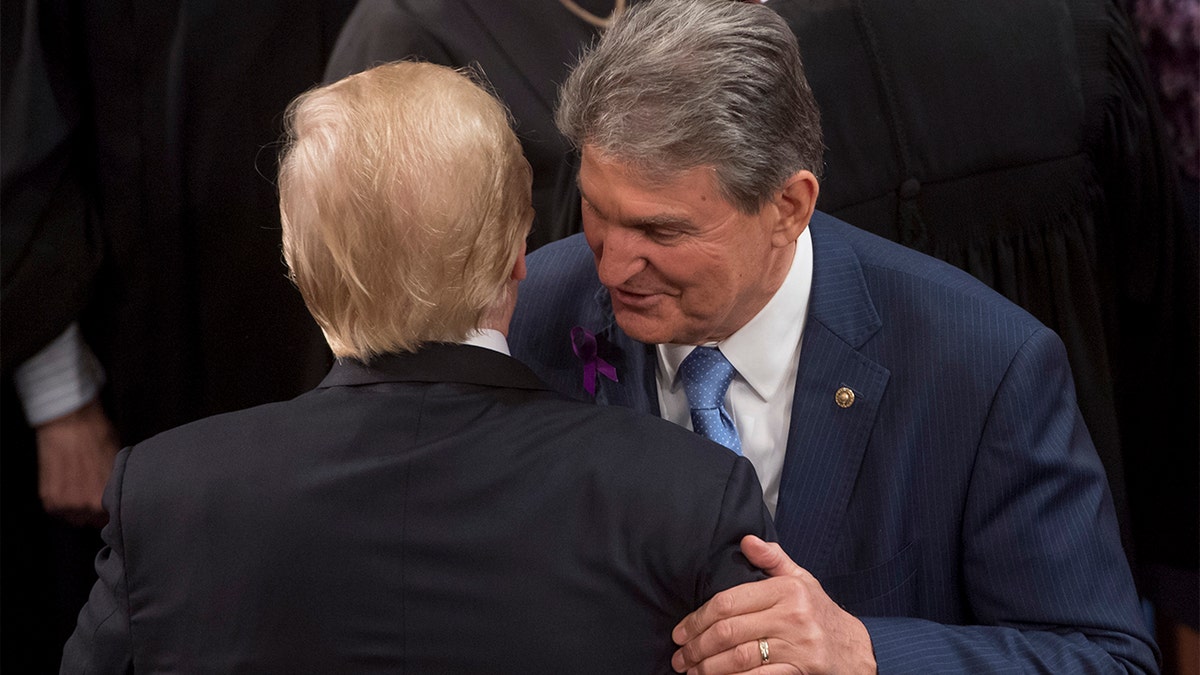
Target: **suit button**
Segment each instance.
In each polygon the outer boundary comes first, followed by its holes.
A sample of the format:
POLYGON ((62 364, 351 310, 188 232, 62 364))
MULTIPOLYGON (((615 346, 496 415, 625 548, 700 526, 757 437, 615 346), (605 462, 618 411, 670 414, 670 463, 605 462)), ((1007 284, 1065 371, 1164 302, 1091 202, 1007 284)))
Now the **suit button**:
POLYGON ((841 387, 835 392, 835 396, 834 398, 837 405, 842 408, 848 408, 853 405, 855 399, 855 395, 853 391, 846 387, 841 387))
POLYGON ((920 194, 921 188, 920 182, 915 178, 908 178, 899 185, 899 194, 902 199, 908 200, 916 198, 920 194))

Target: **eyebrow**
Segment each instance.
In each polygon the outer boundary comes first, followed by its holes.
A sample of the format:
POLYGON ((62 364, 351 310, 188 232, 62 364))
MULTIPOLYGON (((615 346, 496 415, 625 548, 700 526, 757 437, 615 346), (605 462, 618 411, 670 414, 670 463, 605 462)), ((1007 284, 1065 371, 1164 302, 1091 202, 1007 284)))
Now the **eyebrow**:
MULTIPOLYGON (((621 225, 638 229, 650 229, 664 227, 692 227, 694 223, 689 219, 684 217, 666 214, 657 214, 629 221, 622 221, 621 225)), ((576 184, 582 198, 587 204, 592 209, 602 218, 607 218, 604 214, 587 196, 581 185, 577 174, 576 184)))

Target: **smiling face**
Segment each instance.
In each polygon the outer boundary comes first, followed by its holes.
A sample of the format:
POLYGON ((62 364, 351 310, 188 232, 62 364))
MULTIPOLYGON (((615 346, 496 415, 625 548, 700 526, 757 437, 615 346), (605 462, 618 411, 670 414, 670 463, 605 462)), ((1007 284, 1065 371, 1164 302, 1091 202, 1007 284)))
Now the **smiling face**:
POLYGON ((816 194, 816 181, 809 172, 799 172, 775 198, 753 215, 740 212, 718 193, 715 173, 708 167, 693 168, 662 184, 649 185, 628 166, 585 146, 579 175, 584 232, 595 259, 600 281, 610 292, 617 322, 628 335, 644 343, 700 344, 722 340, 746 324, 767 303, 786 277, 795 249, 795 241, 808 221, 816 194), (805 204, 797 202, 794 188, 798 180, 805 204))

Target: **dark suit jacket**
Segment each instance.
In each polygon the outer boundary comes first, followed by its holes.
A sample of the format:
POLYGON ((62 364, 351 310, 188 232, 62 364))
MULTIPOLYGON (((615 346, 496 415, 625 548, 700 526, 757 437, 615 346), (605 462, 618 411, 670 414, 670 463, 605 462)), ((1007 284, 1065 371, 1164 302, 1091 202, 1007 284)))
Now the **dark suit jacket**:
POLYGON ((124 672, 131 662, 136 672, 574 672, 670 672, 671 629, 684 615, 723 587, 761 577, 736 550, 743 534, 774 535, 750 463, 679 427, 628 410, 581 405, 555 394, 519 362, 486 349, 437 344, 412 355, 382 357, 370 365, 338 363, 318 389, 290 401, 209 418, 157 436, 120 454, 106 497, 111 519, 97 564, 100 579, 66 649, 62 672, 124 672))
MULTIPOLYGON (((818 212, 813 219, 814 273, 775 523, 783 546, 796 562, 813 573, 833 599, 864 621, 872 637, 880 672, 982 672, 1041 668, 1046 672, 1078 672, 1120 665, 1136 672, 1156 671, 1154 648, 1141 620, 1128 566, 1122 553, 1104 473, 1078 412, 1062 345, 1050 330, 967 274, 818 212), (841 409, 833 398, 839 386, 856 393, 854 405, 841 409)), ((532 255, 510 335, 515 354, 561 391, 585 400, 579 366, 566 335, 575 324, 597 334, 599 356, 616 367, 619 383, 600 377, 595 401, 658 414, 653 347, 632 341, 615 323, 607 291, 598 284, 591 253, 580 235, 546 247, 532 255)))

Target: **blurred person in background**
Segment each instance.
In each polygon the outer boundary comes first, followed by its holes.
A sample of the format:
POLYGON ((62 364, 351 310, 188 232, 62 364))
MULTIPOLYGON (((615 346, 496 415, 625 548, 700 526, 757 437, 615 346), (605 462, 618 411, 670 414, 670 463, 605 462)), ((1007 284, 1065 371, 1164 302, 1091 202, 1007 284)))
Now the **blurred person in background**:
POLYGON ((334 38, 352 4, 349 0, 243 3, 203 0, 85 2, 3 2, 2 85, 3 243, 0 352, 3 356, 3 469, 2 616, 0 670, 52 673, 96 575, 92 567, 104 513, 99 500, 118 448, 198 417, 297 395, 319 381, 330 360, 321 335, 286 278, 278 253, 278 212, 271 165, 287 101, 318 82, 334 38))

